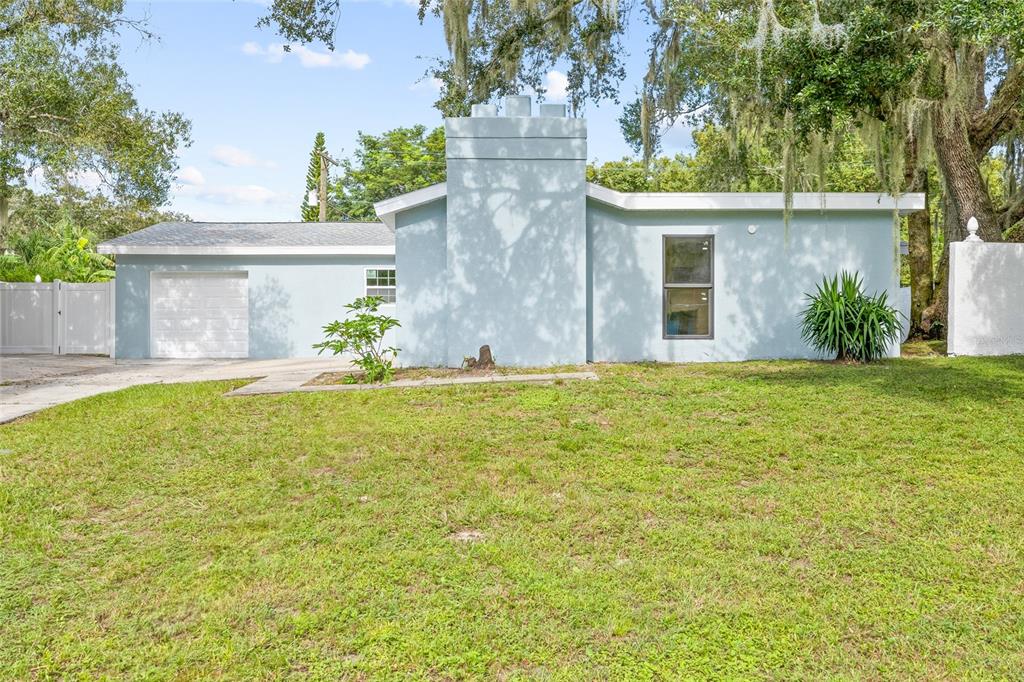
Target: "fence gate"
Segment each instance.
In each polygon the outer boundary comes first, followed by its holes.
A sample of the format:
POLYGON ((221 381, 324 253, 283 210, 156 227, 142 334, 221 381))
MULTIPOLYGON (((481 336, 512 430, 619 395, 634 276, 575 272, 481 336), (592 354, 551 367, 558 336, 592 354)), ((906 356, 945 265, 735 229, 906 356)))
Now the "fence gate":
POLYGON ((51 283, 0 283, 0 353, 98 354, 111 355, 113 351, 114 282, 94 283, 68 283, 57 280, 51 283))

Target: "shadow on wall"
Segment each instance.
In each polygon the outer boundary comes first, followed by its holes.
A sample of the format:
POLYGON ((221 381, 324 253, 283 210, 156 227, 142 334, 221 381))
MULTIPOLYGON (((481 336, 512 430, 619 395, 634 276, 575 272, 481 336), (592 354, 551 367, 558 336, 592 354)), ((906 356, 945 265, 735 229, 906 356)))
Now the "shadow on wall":
POLYGON ((475 355, 480 345, 489 344, 499 364, 536 365, 583 362, 586 357, 586 231, 584 161, 504 159, 449 160, 448 184, 448 364, 458 364, 464 355, 475 355))
POLYGON ((955 245, 955 255, 951 260, 950 283, 950 351, 963 355, 1007 355, 1024 353, 1024 318, 1021 314, 1024 291, 1024 245, 1011 243, 979 243, 963 242, 955 245))
POLYGON ((397 215, 396 241, 397 303, 395 316, 401 325, 396 334, 400 350, 399 363, 404 366, 442 366, 446 364, 447 333, 446 254, 446 202, 442 200, 397 215))
POLYGON ((638 228, 628 225, 625 214, 593 204, 588 205, 587 235, 588 266, 587 335, 587 359, 603 361, 614 360, 629 361, 655 359, 652 347, 661 340, 661 263, 641 256, 635 232, 638 228), (595 305, 599 306, 600 328, 595 330, 595 305), (602 222, 596 226, 593 219, 606 218, 619 224, 602 222), (600 339, 595 339, 595 333, 600 333, 600 339), (595 340, 601 349, 595 348, 595 340))
POLYGON ((149 305, 150 287, 150 269, 131 263, 127 257, 119 257, 116 268, 115 289, 115 354, 117 358, 144 358, 150 355, 149 305))
POLYGON ((588 222, 593 287, 591 357, 601 361, 728 361, 750 359, 817 357, 800 337, 800 313, 807 303, 806 296, 823 277, 847 269, 861 271, 868 291, 892 289, 894 259, 891 248, 891 223, 886 219, 815 213, 794 216, 788 234, 778 214, 664 212, 633 214, 591 204, 588 222), (663 339, 663 235, 680 235, 714 235, 715 287, 713 294, 714 339, 663 339), (757 225, 752 234, 747 227, 757 225))
POLYGON ((294 327, 294 319, 291 313, 291 298, 277 277, 271 276, 260 281, 258 285, 249 289, 249 358, 286 358, 295 356, 295 346, 287 331, 294 327))
POLYGON ((723 330, 729 332, 718 337, 727 356, 755 359, 811 357, 815 354, 800 338, 800 313, 807 304, 806 294, 813 291, 816 284, 830 268, 828 250, 835 245, 829 242, 837 236, 835 230, 823 229, 824 234, 808 234, 802 228, 804 217, 792 216, 788 230, 781 218, 760 216, 744 221, 742 216, 735 216, 735 221, 758 225, 754 234, 734 228, 726 230, 729 238, 716 240, 720 259, 727 260, 729 267, 721 280, 721 297, 727 297, 731 304, 724 314, 723 330))
POLYGON ((730 240, 719 240, 720 257, 730 264, 730 271, 720 284, 733 305, 725 320, 731 334, 721 338, 726 354, 754 359, 819 357, 800 337, 801 314, 823 277, 836 275, 844 270, 860 273, 868 294, 890 289, 889 304, 898 304, 898 290, 894 290, 896 261, 890 216, 865 217, 832 213, 809 212, 792 216, 788 229, 779 216, 737 217, 730 221, 730 240), (759 223, 755 234, 748 234, 746 223, 759 223))

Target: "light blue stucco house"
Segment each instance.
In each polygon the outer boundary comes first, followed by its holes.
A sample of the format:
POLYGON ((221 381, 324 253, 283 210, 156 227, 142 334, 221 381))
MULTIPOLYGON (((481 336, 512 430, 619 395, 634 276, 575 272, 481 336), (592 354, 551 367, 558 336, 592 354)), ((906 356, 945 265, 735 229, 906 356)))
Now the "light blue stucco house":
POLYGON ((387 297, 387 310, 402 322, 393 340, 401 349, 400 364, 407 366, 457 366, 487 343, 499 363, 519 366, 648 360, 674 362, 816 357, 800 338, 798 314, 821 277, 845 269, 862 273, 868 291, 886 290, 907 309, 910 301, 900 287, 894 215, 923 209, 923 195, 795 194, 787 225, 782 194, 624 194, 586 182, 587 134, 585 120, 567 117, 563 105, 541 105, 536 116, 528 97, 509 97, 500 116, 495 105, 476 105, 471 117, 446 119, 447 182, 376 204, 381 223, 194 224, 166 223, 103 244, 102 251, 117 254, 116 352, 119 357, 200 356, 280 357, 310 355, 324 323, 341 316, 343 304, 369 292, 387 297))

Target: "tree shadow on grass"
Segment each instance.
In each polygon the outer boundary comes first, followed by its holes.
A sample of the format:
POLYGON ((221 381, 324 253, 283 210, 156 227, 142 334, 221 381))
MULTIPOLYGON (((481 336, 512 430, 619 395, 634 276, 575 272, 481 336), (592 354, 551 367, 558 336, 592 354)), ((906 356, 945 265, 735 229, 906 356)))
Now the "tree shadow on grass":
POLYGON ((968 401, 991 406, 991 402, 1013 398, 1024 399, 1024 355, 980 358, 930 358, 891 360, 865 365, 841 364, 823 361, 763 363, 739 363, 735 365, 721 365, 721 374, 740 381, 754 381, 781 388, 821 392, 823 401, 832 392, 847 389, 865 390, 882 396, 938 404, 968 401))

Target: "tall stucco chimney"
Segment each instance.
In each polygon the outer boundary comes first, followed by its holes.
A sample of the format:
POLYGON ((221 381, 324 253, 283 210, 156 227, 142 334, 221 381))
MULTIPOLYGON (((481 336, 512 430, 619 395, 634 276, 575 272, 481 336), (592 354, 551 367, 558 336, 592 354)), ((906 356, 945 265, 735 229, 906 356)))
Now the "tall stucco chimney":
POLYGON ((448 365, 456 366, 484 344, 489 344, 498 363, 519 366, 579 363, 586 361, 586 235, 585 196, 586 122, 566 115, 564 105, 541 104, 538 116, 532 116, 530 97, 507 97, 500 116, 491 105, 474 105, 471 117, 446 118, 447 194, 447 243, 448 365))

